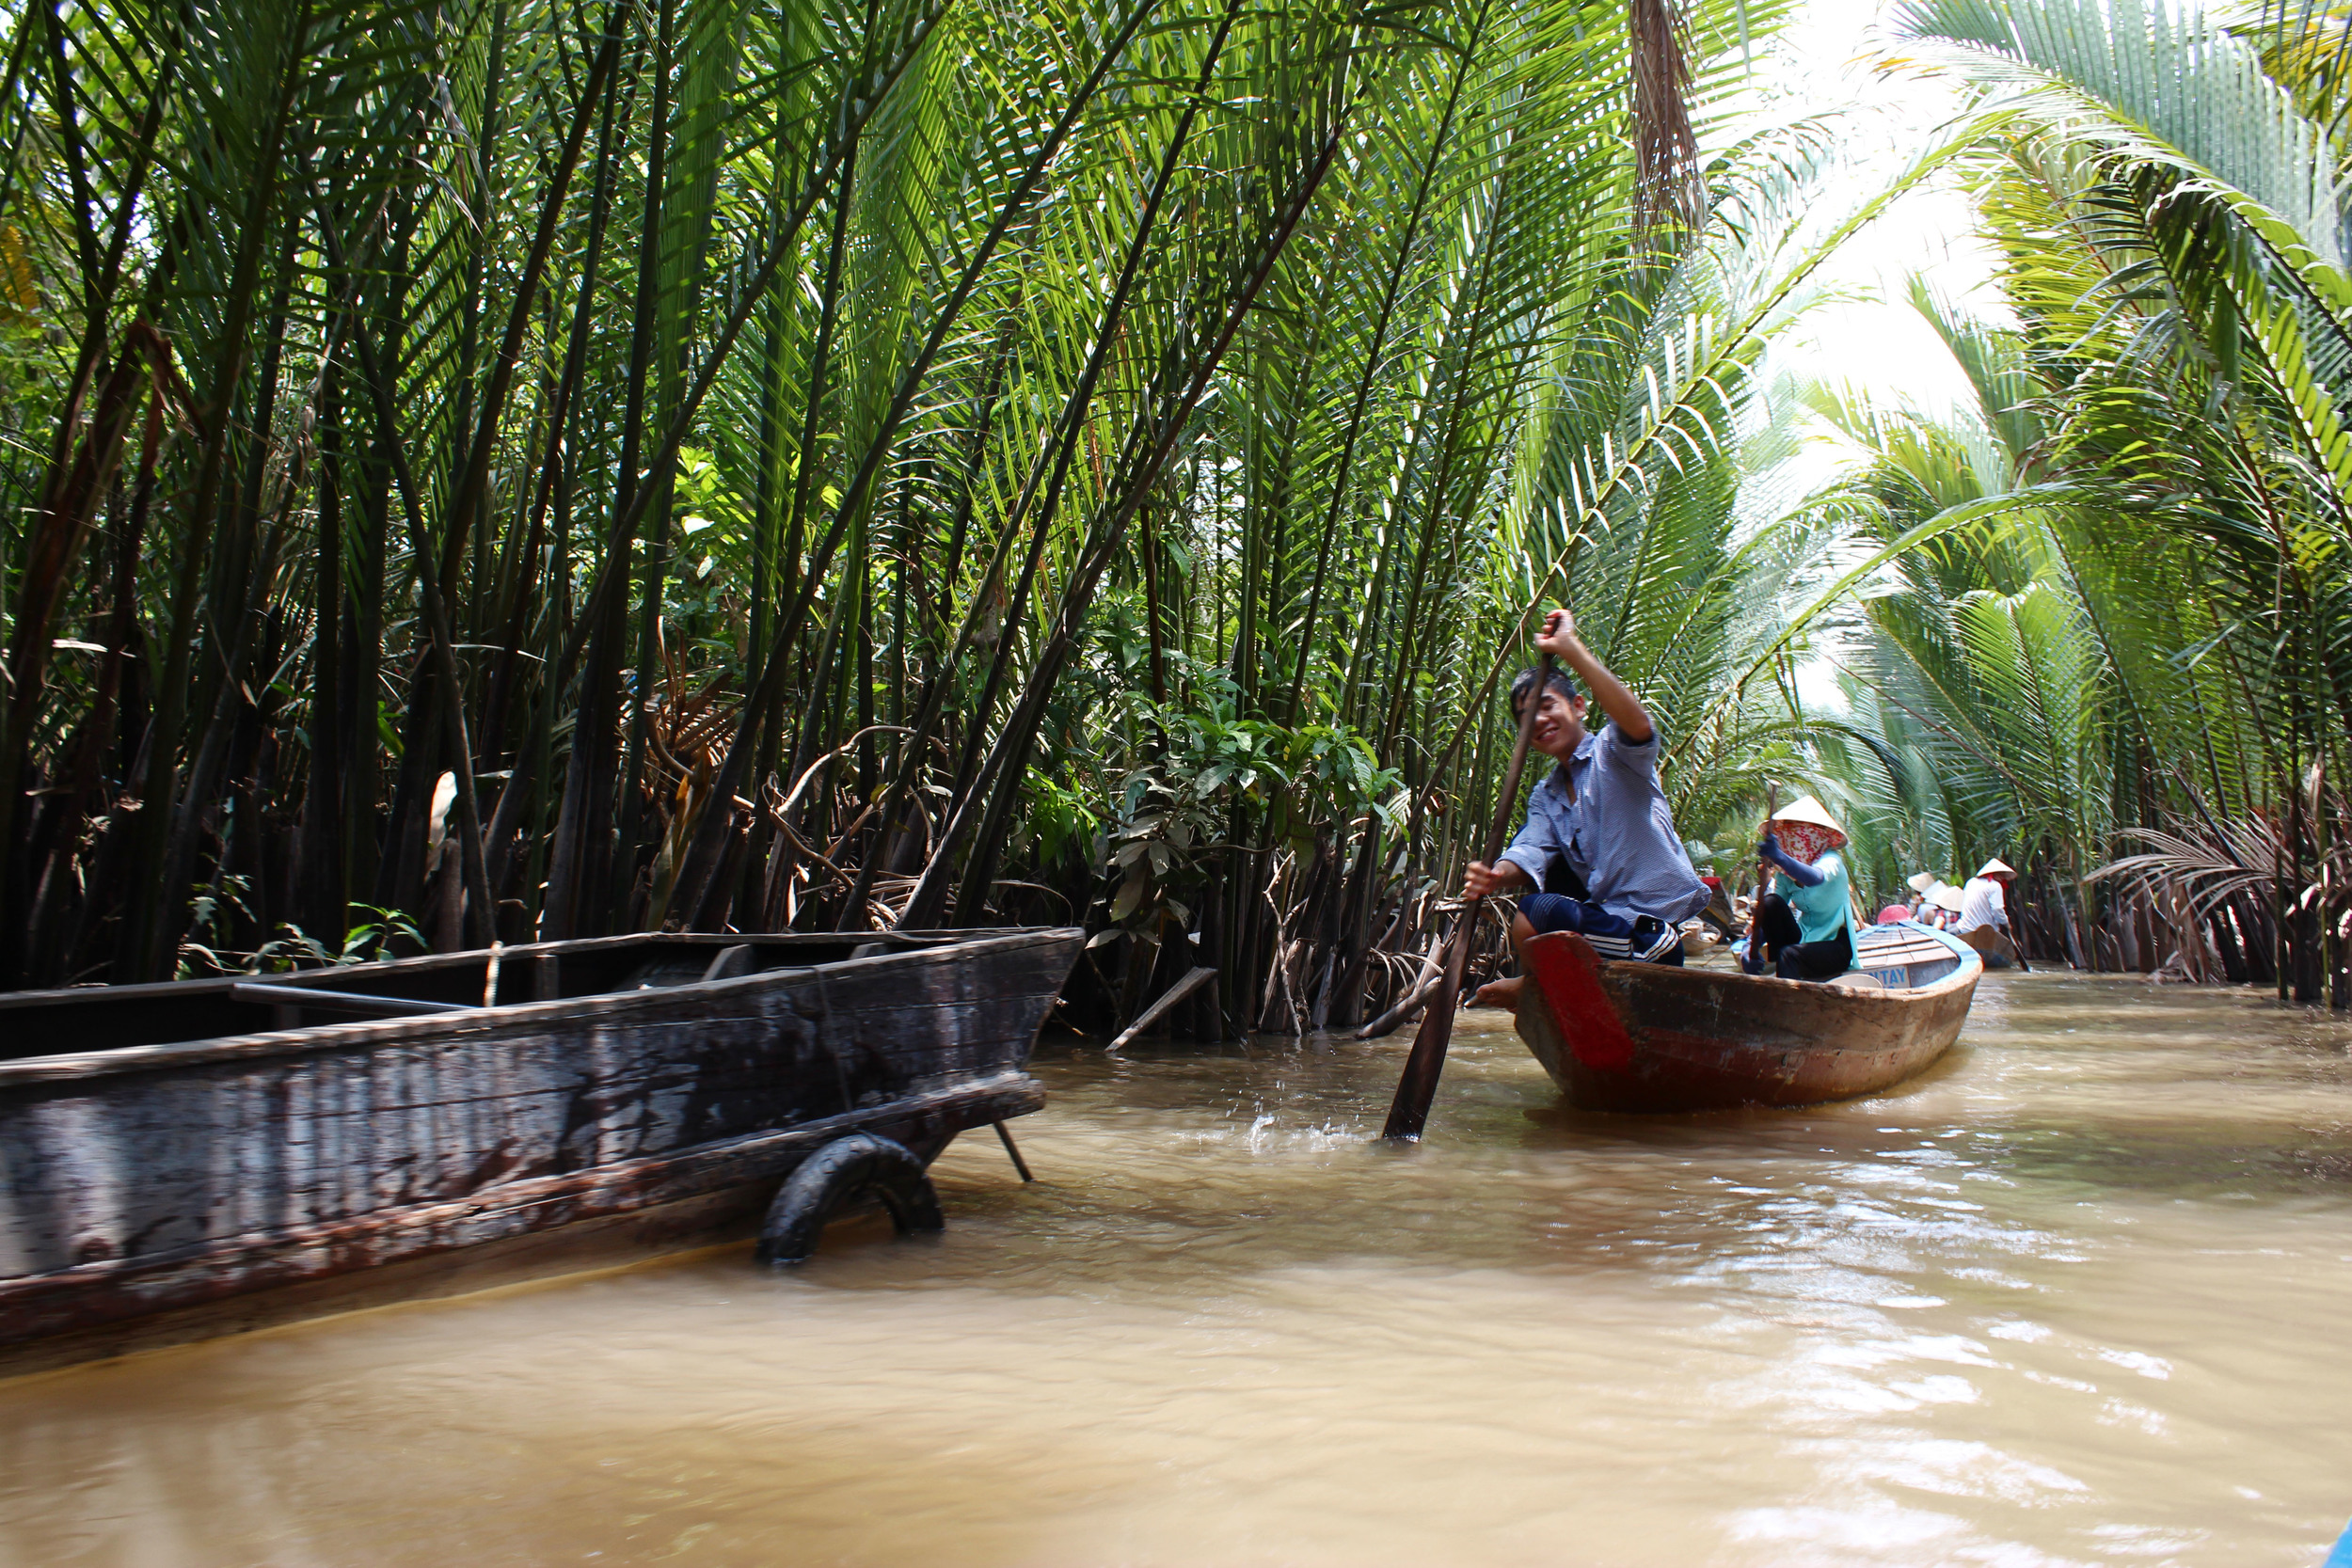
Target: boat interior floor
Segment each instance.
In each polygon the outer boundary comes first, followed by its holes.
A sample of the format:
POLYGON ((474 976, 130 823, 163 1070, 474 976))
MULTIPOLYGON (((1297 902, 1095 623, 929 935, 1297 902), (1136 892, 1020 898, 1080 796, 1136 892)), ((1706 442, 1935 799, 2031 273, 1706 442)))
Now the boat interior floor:
POLYGON ((1826 982, 1835 986, 1866 990, 1909 990, 1928 986, 1955 973, 1966 961, 1963 954, 1944 939, 1926 929, 1891 925, 1866 927, 1858 942, 1854 967, 1826 982))

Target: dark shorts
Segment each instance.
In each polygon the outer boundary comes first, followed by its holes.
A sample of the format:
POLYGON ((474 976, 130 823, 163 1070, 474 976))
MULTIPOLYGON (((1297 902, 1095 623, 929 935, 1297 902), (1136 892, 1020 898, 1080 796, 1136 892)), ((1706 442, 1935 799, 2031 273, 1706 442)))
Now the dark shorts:
POLYGON ((1575 931, 1586 937, 1599 957, 1605 959, 1639 959, 1678 966, 1684 961, 1678 928, 1650 915, 1629 920, 1596 903, 1561 895, 1541 893, 1523 895, 1518 909, 1536 932, 1575 931))
POLYGON ((1819 980, 1836 977, 1852 968, 1854 954, 1849 931, 1842 926, 1833 939, 1806 943, 1801 940, 1801 927, 1794 911, 1784 896, 1774 893, 1762 897, 1757 912, 1758 936, 1763 951, 1760 955, 1752 951, 1747 961, 1748 973, 1763 973, 1768 965, 1780 979, 1819 980))

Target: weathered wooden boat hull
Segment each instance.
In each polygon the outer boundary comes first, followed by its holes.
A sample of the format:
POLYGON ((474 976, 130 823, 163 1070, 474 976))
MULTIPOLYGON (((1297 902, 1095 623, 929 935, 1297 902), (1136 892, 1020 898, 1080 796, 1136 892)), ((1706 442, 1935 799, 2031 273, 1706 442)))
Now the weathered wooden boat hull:
MULTIPOLYGON (((508 950, 499 958, 501 986, 549 992, 549 999, 427 1016, 246 1032, 165 1044, 122 1044, 125 1037, 278 1016, 216 982, 0 997, 0 1344, 41 1338, 665 1206, 720 1211, 756 1203, 830 1138, 863 1130, 896 1138, 929 1161, 960 1131, 1039 1109, 1044 1095, 1023 1069, 1078 951, 1082 932, 1049 930, 866 945, 789 937, 638 937, 508 950), (36 1034, 64 1028, 86 1050, 24 1055, 36 1034)), ((480 999, 489 960, 478 953, 282 977, 293 986, 433 1000, 480 999)))
POLYGON ((2019 958, 2018 949, 2010 938, 1995 927, 1981 926, 1959 938, 1982 955, 1995 967, 2003 964, 2015 966, 2019 958))
MULTIPOLYGON (((1884 983, 1863 973, 1826 984, 1642 963, 1604 962, 1573 932, 1538 935, 1526 947, 1530 977, 1517 1011, 1517 1030, 1571 1103, 1585 1110, 1648 1113, 1810 1104, 1880 1092, 1923 1070, 1949 1049, 1963 1026, 1982 961, 1958 942, 1935 938, 1936 957, 1889 967, 1884 983)), ((1905 938, 1924 955, 1931 953, 1916 929, 1905 938)))

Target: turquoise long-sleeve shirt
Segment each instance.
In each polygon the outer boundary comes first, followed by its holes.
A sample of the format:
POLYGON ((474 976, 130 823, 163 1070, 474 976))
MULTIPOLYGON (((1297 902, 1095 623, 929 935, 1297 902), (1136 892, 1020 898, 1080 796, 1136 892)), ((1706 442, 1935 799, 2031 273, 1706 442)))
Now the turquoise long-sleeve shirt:
POLYGON ((1807 942, 1833 940, 1841 928, 1851 929, 1851 900, 1850 880, 1842 855, 1833 848, 1812 863, 1813 869, 1822 874, 1821 883, 1811 887, 1801 887, 1783 872, 1774 877, 1774 891, 1788 900, 1799 922, 1802 940, 1807 942))

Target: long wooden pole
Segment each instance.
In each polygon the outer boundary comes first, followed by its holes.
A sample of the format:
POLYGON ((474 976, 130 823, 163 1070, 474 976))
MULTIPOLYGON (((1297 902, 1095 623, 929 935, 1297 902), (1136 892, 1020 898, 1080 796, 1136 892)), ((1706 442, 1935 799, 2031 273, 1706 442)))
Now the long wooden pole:
MULTIPOLYGON (((1760 962, 1763 957, 1761 945, 1760 920, 1762 899, 1770 889, 1772 867, 1759 857, 1756 868, 1759 879, 1751 902, 1751 914, 1747 931, 1747 958, 1749 962, 1760 962)), ((1778 785, 1768 782, 1768 803, 1767 816, 1759 831, 1759 838, 1777 814, 1778 785)))
MULTIPOLYGON (((1442 1071, 1462 981, 1484 900, 1484 895, 1468 897, 1459 917, 1439 986, 1429 998, 1382 1134, 1386 1139, 1419 1139, 1442 1071)), ((1484 862, 1491 867, 1502 854, 1514 813, 1537 712, 1542 705, 1553 666, 1552 653, 1542 653, 1538 677, 1521 714, 1517 740, 1488 834, 1484 862)))

